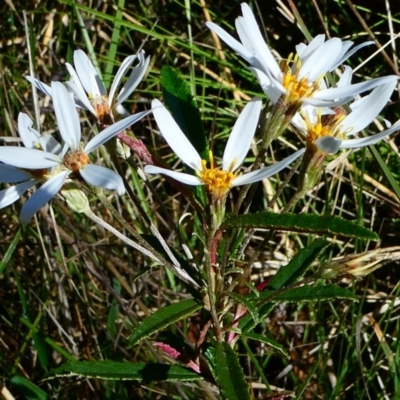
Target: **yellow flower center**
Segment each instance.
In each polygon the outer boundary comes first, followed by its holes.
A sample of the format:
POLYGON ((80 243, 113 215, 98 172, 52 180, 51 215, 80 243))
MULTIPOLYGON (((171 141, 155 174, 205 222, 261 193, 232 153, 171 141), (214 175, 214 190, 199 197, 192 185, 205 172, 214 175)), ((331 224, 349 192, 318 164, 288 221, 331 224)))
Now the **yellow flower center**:
POLYGON ((100 122, 106 125, 109 125, 113 123, 113 116, 106 96, 97 97, 93 97, 89 94, 88 96, 89 100, 95 111, 98 119, 100 122))
POLYGON ((321 116, 321 109, 318 109, 317 122, 311 122, 304 112, 302 115, 307 127, 307 141, 314 143, 318 139, 325 136, 330 136, 334 137, 343 138, 346 136, 346 132, 341 131, 340 123, 346 116, 343 109, 339 108, 334 109, 335 113, 336 114, 321 116))
POLYGON ((80 150, 75 150, 77 151, 72 151, 67 153, 64 157, 64 165, 71 170, 75 172, 79 171, 83 166, 89 163, 89 158, 84 152, 80 150))
POLYGON ((291 104, 295 104, 300 102, 302 98, 307 98, 311 97, 314 92, 319 89, 319 83, 323 76, 319 77, 315 82, 311 82, 305 77, 299 78, 299 75, 301 67, 301 61, 297 53, 293 58, 293 54, 290 54, 288 59, 281 62, 281 68, 283 75, 282 83, 285 88, 287 92, 284 96, 285 103, 291 104))
POLYGON ((202 167, 201 171, 197 171, 199 178, 203 181, 206 188, 215 198, 220 198, 224 196, 233 187, 232 180, 239 174, 232 171, 235 163, 235 161, 232 162, 228 170, 223 170, 219 167, 215 166, 215 164, 212 152, 210 150, 209 155, 210 162, 210 166, 208 169, 206 160, 201 160, 202 167))

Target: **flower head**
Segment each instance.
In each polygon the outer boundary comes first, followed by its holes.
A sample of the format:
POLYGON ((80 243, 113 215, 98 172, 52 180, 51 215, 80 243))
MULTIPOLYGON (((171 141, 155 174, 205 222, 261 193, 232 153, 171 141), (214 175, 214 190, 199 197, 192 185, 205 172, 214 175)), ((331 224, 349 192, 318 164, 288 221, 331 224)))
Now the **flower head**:
MULTIPOLYGON (((124 117, 130 115, 122 104, 136 88, 141 81, 149 66, 150 57, 145 58, 144 51, 140 51, 138 55, 131 55, 124 60, 118 70, 110 90, 108 94, 102 81, 96 69, 91 61, 85 53, 81 50, 74 51, 74 61, 75 69, 68 63, 65 64, 70 74, 70 80, 66 83, 73 95, 77 106, 85 109, 89 111, 102 123, 109 126, 114 120, 114 112, 124 117), (117 89, 129 68, 138 59, 138 63, 134 68, 129 77, 117 96, 116 95, 117 89)), ((51 88, 33 77, 27 76, 26 78, 40 90, 52 97, 52 92, 51 88)))
POLYGON ((260 31, 256 20, 250 8, 245 2, 241 5, 243 16, 236 18, 236 28, 240 41, 235 39, 223 29, 211 21, 205 24, 212 30, 230 47, 250 64, 250 68, 256 76, 264 92, 274 104, 280 99, 287 105, 298 107, 303 103, 319 106, 328 106, 347 102, 355 95, 378 85, 376 80, 360 84, 343 86, 342 88, 327 88, 326 83, 323 79, 326 73, 332 71, 345 60, 361 48, 373 42, 366 42, 350 50, 354 43, 350 41, 343 41, 338 38, 332 38, 325 41, 325 35, 317 35, 308 45, 300 44, 296 46, 297 55, 290 55, 287 60, 283 60, 280 64, 274 58, 260 31))
POLYGON ((392 78, 373 90, 370 94, 356 101, 350 105, 351 112, 346 115, 345 110, 341 108, 336 108, 333 110, 325 108, 318 108, 311 106, 304 106, 299 114, 298 112, 292 120, 292 124, 305 136, 308 146, 315 146, 321 151, 325 153, 335 154, 340 148, 355 148, 362 147, 373 144, 399 129, 399 124, 377 134, 365 138, 355 139, 348 139, 369 125, 377 116, 387 103, 397 83, 397 78, 392 78))
MULTIPOLYGON (((30 170, 19 169, 14 166, 6 164, 0 164, 0 182, 5 183, 15 183, 15 185, 0 191, 0 208, 4 208, 18 200, 25 192, 35 185, 45 181, 51 172, 51 169, 45 168, 30 170)), ((18 127, 21 139, 26 149, 33 149, 42 150, 53 154, 59 156, 62 150, 61 146, 51 135, 41 135, 36 130, 32 128, 33 123, 29 116, 21 112, 18 117, 18 127)))
POLYGON ((391 254, 386 252, 386 249, 377 249, 365 252, 336 258, 323 264, 319 272, 321 279, 332 279, 344 275, 352 275, 357 278, 361 278, 369 274, 382 266, 386 259, 390 259, 391 254))
POLYGON ((60 133, 65 143, 63 147, 53 138, 45 135, 41 136, 32 127, 32 121, 24 114, 19 115, 19 131, 25 147, 18 147, 12 146, 0 147, 0 161, 5 164, 0 166, 0 181, 7 183, 20 183, 8 189, 6 195, 0 196, 0 207, 4 207, 19 198, 23 192, 38 183, 43 183, 41 187, 37 190, 23 206, 20 217, 22 223, 27 223, 38 210, 56 195, 71 174, 78 175, 91 185, 117 191, 122 195, 125 191, 122 178, 112 170, 101 166, 90 164, 88 154, 114 136, 139 120, 149 112, 144 112, 128 117, 108 127, 96 136, 81 149, 81 132, 79 120, 73 101, 64 85, 58 82, 52 82, 51 90, 53 95, 54 107, 60 133))
POLYGON ((253 98, 245 107, 236 121, 224 151, 221 168, 216 165, 212 153, 210 157, 210 163, 202 159, 165 107, 157 100, 153 100, 152 107, 154 117, 162 134, 170 146, 182 161, 195 171, 195 175, 177 172, 150 165, 145 166, 145 172, 152 174, 159 173, 169 176, 188 185, 205 185, 208 191, 215 198, 222 198, 233 187, 253 183, 268 177, 280 171, 301 155, 305 150, 300 150, 275 165, 241 175, 238 170, 245 158, 249 149, 257 127, 262 104, 260 98, 253 98))

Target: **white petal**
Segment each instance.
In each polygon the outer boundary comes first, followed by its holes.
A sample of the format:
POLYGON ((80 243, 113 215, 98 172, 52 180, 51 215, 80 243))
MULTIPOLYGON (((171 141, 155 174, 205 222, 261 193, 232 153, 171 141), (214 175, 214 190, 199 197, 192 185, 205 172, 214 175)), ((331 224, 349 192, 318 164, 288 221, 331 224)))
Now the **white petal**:
POLYGON ((81 50, 75 50, 74 53, 74 66, 82 84, 86 91, 90 96, 94 98, 100 97, 106 95, 106 90, 98 73, 98 72, 91 61, 85 53, 81 50))
POLYGON ((248 152, 258 124, 262 105, 261 99, 255 97, 244 108, 238 118, 233 128, 226 145, 223 157, 223 170, 227 170, 231 167, 233 162, 233 171, 237 169, 242 163, 248 152))
POLYGON ((41 146, 42 149, 47 152, 54 154, 59 157, 61 157, 62 152, 62 148, 60 143, 50 135, 49 134, 45 134, 40 137, 39 142, 41 146))
POLYGON ((352 80, 353 72, 352 68, 346 65, 345 64, 344 69, 345 69, 337 84, 337 87, 345 87, 350 85, 352 80))
POLYGON ((291 123, 299 132, 305 136, 306 136, 307 132, 307 126, 305 121, 301 115, 301 114, 297 112, 292 118, 291 123))
POLYGON ((203 182, 197 176, 191 175, 185 173, 177 172, 162 168, 151 165, 146 165, 144 169, 145 172, 149 174, 161 174, 169 176, 175 179, 176 180, 188 185, 196 186, 199 185, 203 185, 203 182))
POLYGON ((313 82, 317 79, 323 74, 330 70, 333 63, 335 63, 341 51, 342 47, 342 43, 340 39, 336 38, 332 38, 326 42, 321 46, 313 52, 313 53, 302 65, 299 74, 299 79, 306 77, 309 81, 313 82))
POLYGON ((18 126, 19 134, 26 148, 35 148, 39 142, 40 134, 36 130, 32 128, 33 122, 27 114, 21 112, 18 116, 18 126))
POLYGON ((377 87, 367 96, 363 100, 349 115, 345 117, 341 124, 341 128, 345 133, 349 134, 349 133, 353 134, 365 128, 381 111, 388 101, 397 83, 397 82, 394 78, 392 82, 388 82, 387 84, 377 87))
POLYGON ((115 93, 118 87, 129 68, 135 60, 137 56, 135 55, 131 55, 133 56, 126 57, 118 69, 112 84, 111 87, 110 91, 108 95, 108 103, 112 106, 115 94, 115 93))
POLYGON ((215 32, 220 38, 222 40, 237 53, 242 57, 251 65, 254 58, 253 53, 230 35, 223 29, 216 24, 208 21, 206 25, 209 29, 215 32))
MULTIPOLYGON (((278 76, 281 72, 281 70, 278 64, 273 56, 262 35, 258 26, 258 24, 251 9, 246 3, 242 3, 241 6, 243 17, 243 22, 245 23, 246 35, 249 39, 253 46, 249 48, 246 46, 249 50, 253 50, 257 59, 263 67, 263 71, 269 70, 274 76, 278 76)), ((257 67, 255 64, 251 66, 257 67)))
POLYGON ((312 41, 307 45, 300 43, 300 44, 296 46, 296 51, 299 56, 303 62, 307 60, 320 46, 322 46, 325 41, 325 36, 324 34, 320 34, 313 38, 312 41))
POLYGON ((21 183, 18 184, 9 188, 0 191, 0 208, 4 208, 13 203, 21 197, 21 195, 38 182, 37 180, 32 179, 32 180, 21 183))
POLYGON ((13 166, 6 164, 0 164, 0 182, 3 183, 15 183, 30 180, 33 176, 27 172, 23 170, 21 170, 13 166))
POLYGON ((400 123, 397 123, 390 128, 377 134, 368 137, 356 139, 344 140, 342 143, 341 148, 357 148, 375 144, 376 143, 396 131, 400 130, 400 123))
POLYGON ((47 95, 51 97, 52 97, 51 87, 46 84, 33 77, 29 76, 25 76, 26 79, 38 89, 47 95))
POLYGON ((110 139, 140 120, 147 115, 151 113, 151 109, 147 111, 141 112, 130 116, 123 119, 106 128, 88 142, 84 149, 85 153, 89 153, 98 147, 106 142, 110 139))
POLYGON ((62 83, 52 81, 53 103, 59 130, 64 141, 73 150, 77 150, 79 147, 81 139, 81 131, 79 119, 75 105, 66 88, 62 83))
POLYGON ((175 120, 164 106, 159 100, 153 100, 152 107, 153 114, 161 133, 169 145, 182 161, 193 169, 196 170, 200 168, 201 164, 201 158, 193 146, 177 124, 175 120))
POLYGON ((288 157, 281 161, 271 166, 267 167, 242 175, 238 177, 233 180, 233 186, 238 186, 250 184, 271 176, 277 173, 286 167, 291 163, 302 155, 305 151, 305 148, 297 151, 288 157))
POLYGON ((97 117, 97 114, 88 98, 88 96, 84 89, 80 80, 73 67, 69 63, 65 63, 70 75, 70 80, 66 82, 67 87, 73 92, 79 105, 91 112, 91 113, 97 117))
MULTIPOLYGON (((238 17, 235 21, 236 30, 240 39, 240 41, 245 48, 249 51, 255 55, 255 49, 247 28, 246 20, 242 17, 238 17)), ((262 69, 261 65, 258 67, 262 69)), ((255 59, 255 57, 252 58, 255 59)))
POLYGON ((347 52, 343 55, 340 58, 336 63, 331 69, 332 70, 334 69, 341 64, 356 52, 362 48, 371 45, 375 43, 372 41, 368 41, 358 45, 351 50, 347 52))
POLYGON ((312 98, 303 98, 303 104, 321 108, 326 107, 336 107, 345 104, 354 99, 354 96, 350 96, 348 97, 344 97, 332 100, 327 100, 312 98))
POLYGON ((114 96, 115 98, 115 93, 121 81, 126 74, 127 71, 137 57, 136 55, 132 55, 127 57, 126 57, 121 64, 115 76, 110 89, 108 97, 108 102, 111 106, 113 104, 114 96))
POLYGON ((328 136, 323 136, 325 137, 318 138, 315 142, 315 143, 319 150, 323 151, 325 153, 332 154, 336 154, 338 151, 342 146, 343 141, 340 139, 336 137, 328 136))
POLYGON ((101 187, 110 190, 116 190, 120 196, 125 193, 125 189, 123 181, 120 175, 113 171, 105 167, 99 166, 100 165, 86 164, 80 171, 81 176, 85 181, 91 185, 97 187, 101 187))
POLYGON ((115 110, 116 110, 118 114, 124 118, 131 115, 120 103, 119 105, 115 106, 115 110))
POLYGON ((53 177, 46 182, 30 197, 24 205, 21 211, 20 216, 20 220, 22 224, 27 224, 36 212, 56 195, 63 185, 70 171, 63 171, 53 177))
POLYGON ((137 87, 143 78, 148 68, 150 61, 150 57, 144 58, 144 53, 143 51, 138 55, 139 63, 134 69, 118 95, 116 105, 118 105, 125 101, 137 87))
POLYGON ((331 88, 324 90, 319 91, 314 93, 313 99, 332 100, 337 99, 341 99, 345 97, 352 97, 358 94, 375 88, 381 85, 390 83, 398 80, 398 76, 391 75, 370 80, 370 81, 363 82, 343 87, 331 88))
POLYGON ((247 68, 254 73, 262 89, 271 102, 275 104, 279 99, 283 93, 286 93, 286 89, 277 81, 271 79, 262 71, 258 69, 250 67, 251 68, 247 68))
POLYGON ((60 164, 61 160, 54 155, 40 150, 21 147, 8 146, 6 147, 0 147, 0 161, 13 166, 21 168, 30 169, 36 169, 49 168, 54 167, 60 164))

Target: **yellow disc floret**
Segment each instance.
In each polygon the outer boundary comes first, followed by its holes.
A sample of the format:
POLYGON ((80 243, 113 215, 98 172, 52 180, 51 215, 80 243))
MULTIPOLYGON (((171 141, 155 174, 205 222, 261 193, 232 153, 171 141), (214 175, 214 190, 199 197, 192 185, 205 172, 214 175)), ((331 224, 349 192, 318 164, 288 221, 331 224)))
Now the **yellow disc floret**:
POLYGON ((346 134, 346 132, 341 132, 340 122, 344 119, 346 115, 342 109, 334 108, 335 114, 323 116, 321 114, 321 109, 318 109, 317 121, 310 121, 304 112, 303 117, 307 127, 307 141, 314 143, 318 139, 325 136, 330 136, 334 137, 343 138, 346 134))
POLYGON ((319 89, 319 82, 324 77, 321 77, 314 82, 310 82, 306 77, 299 78, 299 75, 301 67, 301 61, 297 53, 294 58, 292 53, 288 59, 283 61, 281 64, 281 69, 283 74, 282 83, 285 88, 287 92, 284 96, 285 103, 290 104, 296 104, 300 102, 302 98, 307 98, 311 97, 314 92, 319 89))
POLYGON ((201 160, 202 170, 197 172, 199 177, 203 182, 207 190, 211 193, 214 198, 221 198, 226 195, 233 185, 233 181, 237 174, 233 172, 235 161, 232 162, 228 170, 223 170, 219 167, 215 166, 213 155, 211 150, 209 154, 210 162, 210 166, 208 169, 206 160, 201 160))
POLYGON ((71 170, 75 172, 79 171, 83 166, 89 163, 89 158, 84 152, 80 150, 75 150, 77 151, 72 151, 67 153, 64 157, 64 165, 71 170))
POLYGON ((114 119, 106 96, 97 97, 93 97, 93 96, 89 94, 88 97, 96 113, 97 117, 99 121, 100 122, 106 125, 108 125, 112 124, 114 119))

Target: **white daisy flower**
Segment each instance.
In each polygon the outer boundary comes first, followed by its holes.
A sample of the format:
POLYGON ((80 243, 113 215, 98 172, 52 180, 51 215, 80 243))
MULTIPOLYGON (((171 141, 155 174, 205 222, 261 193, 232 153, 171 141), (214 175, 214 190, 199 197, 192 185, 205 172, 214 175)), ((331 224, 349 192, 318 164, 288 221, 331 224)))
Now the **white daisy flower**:
POLYGON ((303 154, 305 149, 301 149, 277 164, 241 175, 238 171, 248 152, 258 123, 262 105, 261 99, 253 98, 242 111, 233 128, 224 151, 221 168, 216 165, 212 154, 210 154, 210 164, 208 168, 206 160, 203 160, 167 110, 159 100, 153 100, 152 106, 153 114, 161 133, 172 149, 184 163, 194 170, 196 175, 173 171, 151 165, 145 166, 145 172, 152 174, 160 173, 171 177, 183 183, 190 185, 205 185, 208 191, 216 198, 222 198, 232 187, 254 183, 277 173, 303 154))
POLYGON ((275 104, 280 98, 287 104, 293 104, 298 107, 300 103, 310 104, 317 106, 329 106, 341 104, 352 99, 355 95, 371 89, 382 83, 381 78, 353 85, 344 85, 340 88, 327 88, 323 78, 327 72, 333 71, 340 64, 361 48, 374 42, 366 42, 359 45, 350 50, 353 45, 352 41, 343 41, 338 38, 332 38, 325 41, 325 35, 317 35, 308 45, 300 44, 296 46, 297 54, 278 64, 264 40, 252 11, 246 3, 241 4, 243 16, 236 18, 236 28, 240 41, 235 39, 223 29, 212 22, 206 22, 207 27, 212 30, 230 47, 250 64, 250 68, 255 74, 263 90, 270 100, 275 104))
POLYGON ((387 130, 371 136, 357 139, 348 139, 362 130, 370 124, 378 115, 388 101, 397 83, 396 78, 391 81, 376 88, 368 95, 350 105, 351 112, 347 116, 341 108, 333 110, 317 108, 312 106, 304 106, 301 111, 294 116, 292 123, 306 138, 308 145, 315 145, 320 150, 326 153, 335 154, 342 148, 357 148, 374 144, 383 138, 400 129, 400 124, 397 124, 387 130))
MULTIPOLYGON (((127 99, 140 83, 148 68, 150 60, 150 57, 145 58, 145 54, 143 50, 137 55, 131 55, 124 60, 117 72, 108 94, 102 81, 96 69, 91 61, 85 53, 81 50, 74 51, 74 61, 75 69, 68 63, 65 64, 70 74, 70 80, 66 83, 73 95, 77 106, 91 112, 97 119, 105 124, 110 125, 114 120, 114 112, 124 117, 131 115, 121 104, 127 99), (117 89, 128 70, 137 59, 138 63, 134 68, 125 84, 123 86, 118 95, 116 95, 117 89)), ((40 90, 52 97, 52 91, 49 86, 30 76, 25 77, 40 90)))
POLYGON ((64 85, 58 82, 52 82, 51 91, 53 95, 53 102, 60 133, 65 143, 64 148, 49 136, 41 136, 32 127, 32 121, 24 114, 20 114, 19 121, 19 129, 21 137, 26 147, 4 146, 0 148, 0 161, 5 164, 0 166, 0 181, 5 183, 22 182, 12 188, 6 189, 7 193, 0 197, 0 207, 4 207, 19 198, 27 189, 40 182, 45 182, 29 199, 23 206, 20 216, 21 223, 27 223, 37 211, 57 194, 71 173, 77 173, 89 184, 111 190, 115 190, 122 195, 125 191, 122 179, 118 174, 111 170, 101 166, 90 164, 88 154, 107 141, 139 120, 151 111, 147 111, 130 116, 110 126, 98 134, 81 149, 81 132, 79 118, 73 101, 64 85))
MULTIPOLYGON (((17 184, 1 191, 0 192, 0 209, 8 206, 16 201, 29 189, 35 185, 43 181, 43 177, 50 172, 47 168, 31 171, 19 169, 13 166, 5 164, 0 164, 0 183, 15 183, 17 184)), ((61 154, 62 149, 60 144, 50 135, 40 135, 36 130, 32 128, 33 123, 29 116, 21 112, 18 117, 18 127, 21 139, 26 148, 35 149, 40 149, 58 156, 61 154)))

